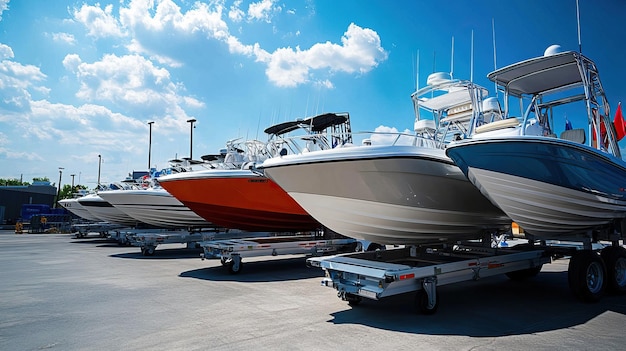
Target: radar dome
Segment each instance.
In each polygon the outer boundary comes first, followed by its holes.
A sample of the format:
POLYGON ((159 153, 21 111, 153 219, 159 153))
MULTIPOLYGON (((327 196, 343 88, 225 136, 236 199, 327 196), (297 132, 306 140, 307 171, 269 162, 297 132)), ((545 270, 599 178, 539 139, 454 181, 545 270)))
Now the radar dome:
POLYGON ((491 111, 500 111, 500 107, 498 99, 494 97, 489 97, 484 100, 482 104, 482 108, 484 112, 491 111))
POLYGON ((557 54, 563 51, 560 45, 551 45, 546 50, 545 49, 544 56, 549 56, 557 54))
POLYGON ((427 85, 435 85, 443 83, 451 80, 452 77, 451 77, 450 73, 444 72, 437 72, 429 75, 427 79, 427 85))

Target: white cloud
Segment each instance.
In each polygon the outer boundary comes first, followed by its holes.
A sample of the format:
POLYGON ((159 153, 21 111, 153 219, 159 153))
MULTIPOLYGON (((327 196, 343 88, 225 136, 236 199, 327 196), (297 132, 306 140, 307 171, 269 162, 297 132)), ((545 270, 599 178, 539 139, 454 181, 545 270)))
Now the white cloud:
MULTIPOLYGON (((177 53, 172 51, 168 53, 168 45, 153 39, 166 32, 168 40, 180 42, 191 39, 193 34, 202 33, 209 39, 214 39, 227 44, 230 53, 253 57, 256 61, 266 65, 266 74, 270 82, 280 87, 292 87, 309 83, 332 87, 329 76, 339 72, 365 74, 387 58, 387 52, 382 48, 380 38, 375 31, 352 23, 343 35, 340 44, 328 42, 315 44, 308 49, 285 47, 276 49, 271 53, 261 47, 260 43, 248 44, 242 43, 240 39, 230 33, 228 26, 221 17, 224 11, 223 2, 218 1, 208 4, 197 2, 187 12, 181 12, 181 8, 171 0, 163 0, 156 2, 145 0, 132 0, 127 7, 120 7, 119 28, 116 20, 110 16, 112 10, 109 5, 103 10, 96 7, 83 6, 77 14, 88 13, 97 18, 110 18, 109 22, 102 20, 119 30, 115 33, 122 33, 120 28, 124 28, 132 34, 133 38, 127 47, 131 52, 148 55, 152 60, 171 67, 180 67, 181 63, 169 57, 177 53)), ((248 18, 270 22, 272 15, 283 10, 272 0, 263 0, 249 5, 248 18)), ((228 16, 236 21, 240 16, 233 12, 239 9, 242 2, 236 1, 231 7, 228 16)), ((76 18, 88 18, 85 14, 76 18)))
POLYGON ((333 83, 330 80, 326 79, 324 80, 323 80, 316 82, 316 85, 323 87, 327 89, 333 89, 334 87, 333 83))
POLYGON ((166 30, 181 34, 192 34, 198 32, 206 33, 210 38, 225 39, 228 32, 228 27, 225 22, 221 19, 223 8, 221 4, 216 5, 214 11, 210 10, 208 5, 204 3, 196 2, 191 9, 184 14, 181 12, 180 7, 170 0, 163 0, 157 3, 155 10, 151 1, 145 1, 133 0, 128 7, 120 9, 120 22, 126 27, 133 30, 137 36, 138 31, 146 30, 154 32, 162 32, 166 30), (154 16, 149 15, 152 10, 154 12, 154 16))
POLYGON ((240 8, 242 1, 243 0, 236 0, 230 8, 229 12, 228 13, 228 17, 234 22, 240 22, 242 21, 245 14, 240 8))
POLYGON ((252 20, 263 21, 270 23, 274 14, 282 11, 282 8, 278 6, 274 6, 275 0, 262 0, 255 3, 251 3, 248 8, 248 19, 252 20))
POLYGON ((413 143, 414 139, 410 130, 406 129, 402 132, 399 132, 397 128, 380 125, 375 130, 373 134, 371 134, 370 139, 373 145, 390 145, 395 143, 395 145, 410 145, 413 143), (407 134, 406 136, 402 136, 398 139, 398 134, 407 134))
POLYGON ((66 68, 75 74, 80 84, 80 88, 76 95, 80 99, 90 102, 112 103, 138 118, 163 119, 168 126, 174 128, 172 131, 179 131, 184 129, 185 122, 189 117, 185 110, 186 107, 193 108, 199 108, 205 106, 202 102, 192 97, 180 95, 183 87, 171 81, 169 72, 164 68, 157 67, 150 61, 139 55, 132 55, 118 56, 110 54, 104 56, 101 60, 93 63, 84 63, 78 55, 67 55, 63 62, 66 68))
POLYGON ((113 6, 110 4, 105 7, 104 10, 100 8, 98 3, 96 6, 91 6, 85 4, 79 9, 74 9, 74 17, 78 22, 83 24, 88 30, 88 35, 98 38, 111 37, 121 37, 126 36, 124 32, 116 18, 112 14, 113 6))
POLYGON ((385 60, 388 55, 382 47, 380 39, 377 33, 370 29, 364 29, 352 23, 341 39, 342 45, 334 44, 329 42, 314 44, 310 49, 302 51, 299 47, 295 49, 287 48, 279 48, 266 58, 258 58, 268 64, 266 72, 268 78, 278 86, 292 87, 308 82, 310 78, 311 70, 327 69, 331 72, 342 71, 348 73, 365 73, 377 66, 379 62, 385 60))
POLYGON ((8 10, 8 6, 9 0, 0 0, 0 20, 2 20, 2 15, 3 11, 8 10))
POLYGON ((14 55, 12 48, 4 44, 0 43, 0 59, 4 60, 5 59, 11 59, 15 56, 14 55))
MULTIPOLYGON (((46 75, 42 73, 38 67, 31 65, 25 65, 9 60, 13 55, 12 49, 8 46, 0 44, 0 55, 4 58, 0 63, 0 111, 5 111, 24 112, 30 110, 31 90, 41 92, 45 94, 50 90, 40 83, 46 79, 46 75)), ((5 113, 0 113, 0 121, 4 121, 7 117, 5 113)))
POLYGON ((167 56, 156 53, 152 50, 146 49, 137 39, 132 39, 130 45, 129 43, 126 47, 131 53, 135 53, 145 55, 149 55, 150 59, 162 64, 175 68, 182 67, 183 63, 167 56))
POLYGON ((54 41, 68 43, 66 44, 74 45, 75 43, 75 39, 73 35, 72 34, 64 33, 52 33, 52 37, 54 41))

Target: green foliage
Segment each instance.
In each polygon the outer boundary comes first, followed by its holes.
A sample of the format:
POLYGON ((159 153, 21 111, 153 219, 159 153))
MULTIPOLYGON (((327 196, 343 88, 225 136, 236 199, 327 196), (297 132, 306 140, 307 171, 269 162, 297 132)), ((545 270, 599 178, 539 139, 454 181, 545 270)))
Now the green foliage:
POLYGON ((62 187, 60 194, 59 199, 60 200, 68 198, 73 198, 73 194, 80 191, 81 190, 87 190, 87 187, 84 185, 77 185, 72 188, 72 186, 68 184, 67 184, 62 187))
MULTIPOLYGON (((20 179, 14 178, 0 178, 0 186, 26 186, 31 185, 31 183, 24 181, 20 181, 20 179)), ((50 182, 50 179, 47 177, 36 177, 32 179, 33 183, 39 181, 46 182, 50 182)), ((54 186, 54 182, 50 184, 54 186)))
POLYGON ((0 185, 3 186, 13 186, 28 185, 28 183, 25 184, 18 179, 16 178, 7 178, 9 179, 0 178, 0 185))

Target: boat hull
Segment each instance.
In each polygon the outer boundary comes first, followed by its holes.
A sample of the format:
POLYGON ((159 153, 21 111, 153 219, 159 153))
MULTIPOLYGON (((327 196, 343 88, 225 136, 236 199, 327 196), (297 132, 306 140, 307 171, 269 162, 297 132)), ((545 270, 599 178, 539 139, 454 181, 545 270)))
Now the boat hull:
POLYGON ((67 210, 79 217, 86 220, 93 221, 100 221, 100 219, 92 214, 83 206, 79 203, 77 199, 64 199, 57 202, 67 210))
POLYGON ((546 239, 586 235, 589 231, 608 224, 614 220, 626 217, 626 163, 584 145, 552 138, 523 137, 519 138, 477 140, 457 144, 447 150, 448 155, 456 162, 475 186, 487 197, 532 236, 546 239))
POLYGON ((223 227, 248 231, 279 232, 287 232, 308 231, 318 229, 321 225, 316 221, 285 192, 273 181, 249 170, 210 170, 171 175, 160 178, 160 184, 170 193, 184 204, 206 220, 223 227))
POLYGON ((209 227, 213 225, 205 220, 163 189, 149 189, 141 190, 116 190, 99 192, 99 196, 120 210, 136 220, 156 227, 173 228, 202 227, 209 227))
POLYGON ((96 194, 90 194, 78 199, 78 202, 94 216, 98 218, 99 220, 115 224, 127 226, 136 226, 137 221, 101 198, 96 194))
POLYGON ((264 172, 283 188, 308 212, 323 225, 343 235, 384 244, 410 244, 480 238, 486 230, 507 228, 511 221, 496 208, 466 179, 462 173, 441 150, 406 146, 392 146, 384 147, 366 146, 299 155, 266 161, 263 165, 264 172))

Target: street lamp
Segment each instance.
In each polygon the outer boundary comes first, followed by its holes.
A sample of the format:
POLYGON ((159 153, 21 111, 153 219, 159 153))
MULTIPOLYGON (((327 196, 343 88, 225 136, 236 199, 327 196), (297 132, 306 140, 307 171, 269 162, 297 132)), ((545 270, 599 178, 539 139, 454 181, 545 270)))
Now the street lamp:
POLYGON ((151 167, 151 149, 152 131, 152 125, 154 122, 155 121, 150 121, 149 123, 148 121, 149 129, 149 143, 148 162, 148 171, 150 171, 151 167))
POLYGON ((99 160, 98 173, 97 184, 97 188, 101 187, 100 186, 100 182, 101 168, 101 158, 102 160, 100 153, 98 156, 99 160))
POLYGON ((74 180, 75 174, 71 174, 70 176, 72 177, 72 192, 74 192, 74 180))
POLYGON ((197 120, 193 118, 186 121, 189 123, 190 123, 190 160, 194 159, 193 158, 192 154, 193 136, 193 130, 194 126, 193 125, 196 121, 197 120))
POLYGON ((64 169, 63 167, 59 167, 59 180, 57 196, 57 203, 55 203, 55 207, 58 207, 58 202, 60 199, 61 184, 62 176, 62 170, 64 169))

